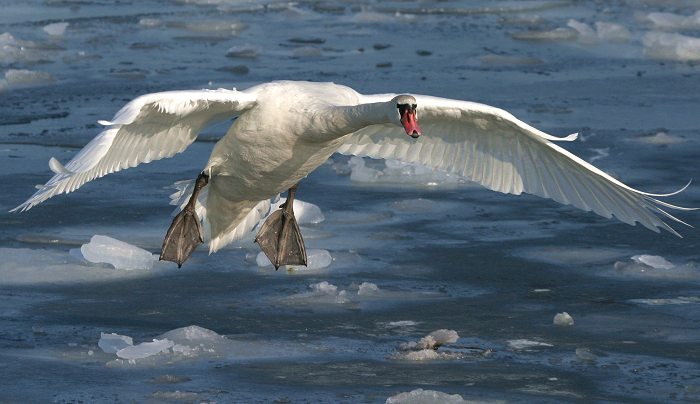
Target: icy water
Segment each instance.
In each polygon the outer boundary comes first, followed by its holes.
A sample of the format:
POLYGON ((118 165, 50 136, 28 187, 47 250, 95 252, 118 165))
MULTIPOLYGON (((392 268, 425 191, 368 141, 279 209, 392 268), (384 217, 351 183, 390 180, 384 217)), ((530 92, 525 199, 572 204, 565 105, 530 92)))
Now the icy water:
MULTIPOLYGON (((309 249, 321 250, 319 269, 274 269, 257 265, 258 248, 248 239, 210 256, 201 248, 181 270, 171 263, 158 263, 150 270, 120 270, 79 260, 70 250, 88 242, 93 235, 105 235, 157 252, 171 219, 167 185, 196 176, 225 125, 209 129, 185 154, 106 177, 22 214, 0 213, 0 402, 380 402, 468 400, 488 402, 700 402, 700 233, 676 224, 684 239, 629 226, 535 197, 500 195, 446 175, 394 164, 336 156, 301 183, 299 199, 318 205, 326 220, 302 226, 309 249), (554 325, 554 315, 567 312, 574 325, 554 325), (444 345, 430 349, 436 338, 444 345)), ((502 107, 556 136, 580 131, 580 140, 565 147, 628 183, 649 192, 670 192, 699 177, 700 27, 697 1, 658 0, 627 2, 525 1, 346 1, 254 2, 229 0, 145 1, 2 0, 0 18, 0 212, 20 204, 51 176, 46 163, 52 155, 64 163, 98 132, 97 119, 109 119, 124 103, 143 93, 174 89, 243 87, 276 79, 335 81, 365 92, 411 92, 478 101, 502 107)), ((700 185, 694 185, 671 202, 700 207, 700 185)), ((700 225, 697 212, 679 215, 691 224, 700 225)))

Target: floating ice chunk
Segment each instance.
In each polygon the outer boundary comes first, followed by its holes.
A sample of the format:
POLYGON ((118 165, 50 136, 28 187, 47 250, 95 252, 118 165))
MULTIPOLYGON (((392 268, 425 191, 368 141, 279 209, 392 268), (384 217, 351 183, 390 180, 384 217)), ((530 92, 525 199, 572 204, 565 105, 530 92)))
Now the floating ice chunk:
POLYGON ((386 399, 386 404, 468 404, 468 401, 464 400, 461 395, 457 394, 452 395, 438 391, 428 390, 424 390, 419 388, 411 391, 397 394, 386 399))
POLYGON ((98 342, 98 346, 106 353, 116 353, 120 350, 128 347, 133 345, 133 340, 130 336, 125 336, 114 333, 101 333, 101 336, 98 342))
POLYGON ((644 51, 647 56, 656 59, 664 59, 680 61, 700 60, 700 38, 692 37, 679 34, 655 32, 649 32, 643 38, 644 51))
POLYGON ((592 43, 597 40, 597 36, 595 31, 591 27, 584 23, 571 19, 567 22, 567 26, 575 30, 578 35, 577 39, 583 43, 592 43))
POLYGON ((260 47, 254 45, 247 44, 243 45, 237 45, 229 48, 225 55, 227 57, 233 58, 237 58, 252 59, 257 58, 261 51, 260 47))
POLYGON ((423 350, 412 351, 404 353, 401 357, 401 359, 415 361, 425 361, 439 359, 441 355, 436 351, 432 349, 421 349, 423 350))
POLYGON ((659 305, 673 305, 696 304, 700 304, 700 297, 688 297, 680 296, 676 298, 667 298, 645 299, 631 299, 627 301, 637 304, 650 305, 654 306, 659 305))
POLYGON ((144 27, 157 27, 161 25, 162 25, 162 21, 160 19, 152 18, 141 18, 139 21, 139 25, 143 26, 144 27))
POLYGON ((435 343, 426 347, 431 348, 436 348, 441 345, 455 343, 460 338, 457 332, 453 330, 444 329, 440 329, 430 333, 426 338, 431 338, 435 343))
POLYGON ((578 35, 577 31, 571 28, 560 28, 548 31, 528 31, 512 34, 511 37, 516 40, 533 41, 571 41, 576 39, 578 35))
POLYGON ((117 351, 116 353, 119 358, 130 360, 142 359, 165 352, 168 352, 175 344, 174 342, 167 339, 153 339, 153 342, 146 342, 136 345, 128 346, 117 351))
POLYGON ((646 17, 646 19, 658 28, 671 30, 690 29, 700 29, 700 11, 696 11, 693 15, 687 16, 672 13, 662 12, 657 12, 649 13, 646 17))
POLYGON ((375 295, 379 293, 379 288, 376 284, 368 282, 364 282, 359 285, 357 293, 358 296, 364 296, 375 295))
POLYGON ((643 264, 655 269, 672 269, 676 266, 671 263, 664 258, 660 256, 650 255, 636 255, 631 257, 632 260, 637 263, 643 264))
POLYGON ((233 22, 225 20, 211 20, 207 21, 186 22, 181 26, 186 30, 200 33, 217 34, 227 34, 236 35, 248 28, 247 24, 240 22, 233 22))
POLYGON ((532 348, 541 347, 553 347, 553 345, 548 343, 537 341, 530 340, 526 339, 517 339, 513 340, 508 340, 507 342, 509 347, 516 350, 528 350, 532 348))
POLYGON ((680 143, 686 140, 678 136, 672 135, 662 131, 657 133, 653 135, 642 136, 635 139, 636 140, 643 143, 662 146, 675 144, 680 143))
POLYGON ((43 30, 48 34, 52 36, 61 36, 65 34, 66 29, 69 25, 69 23, 63 22, 58 22, 60 23, 55 23, 49 24, 43 27, 43 30))
POLYGON ((559 326, 570 326, 574 325, 574 319, 566 312, 561 312, 563 313, 558 313, 554 316, 553 320, 553 324, 559 326))
MULTIPOLYGON (((316 224, 325 220, 325 217, 319 207, 314 204, 295 199, 294 201, 293 208, 297 223, 301 225, 306 224, 316 224)), ((279 209, 282 204, 286 202, 286 198, 281 198, 275 203, 271 205, 270 213, 272 213, 279 209)))
POLYGON ((629 29, 619 24, 607 22, 596 22, 595 24, 596 32, 598 39, 603 41, 618 42, 626 42, 630 40, 632 35, 629 29))
POLYGON ((113 266, 117 269, 134 270, 147 270, 152 268, 156 257, 148 251, 121 241, 106 236, 96 235, 91 238, 89 243, 83 244, 80 250, 84 258, 89 261, 95 263, 106 263, 113 266))
POLYGON ((7 88, 29 86, 45 84, 53 81, 53 77, 49 73, 22 69, 10 69, 5 72, 4 79, 0 81, 2 83, 2 87, 7 88))
MULTIPOLYGON (((301 271, 308 270, 306 271, 322 269, 327 267, 332 263, 333 259, 331 255, 327 250, 319 249, 311 249, 307 251, 307 266, 291 265, 286 266, 286 270, 292 270, 301 271)), ((263 252, 259 252, 256 258, 256 264, 260 267, 272 266, 271 262, 263 252)))
POLYGON ((445 344, 449 344, 457 342, 459 336, 455 330, 440 329, 432 332, 426 336, 422 338, 417 342, 411 342, 400 344, 400 350, 425 350, 423 349, 435 350, 445 344))

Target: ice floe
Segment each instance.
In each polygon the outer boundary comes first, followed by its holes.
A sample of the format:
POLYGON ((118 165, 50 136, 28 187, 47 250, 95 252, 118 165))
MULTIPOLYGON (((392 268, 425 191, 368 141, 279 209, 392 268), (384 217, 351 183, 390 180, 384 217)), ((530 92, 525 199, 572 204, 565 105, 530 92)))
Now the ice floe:
POLYGON ((53 36, 63 36, 66 30, 69 25, 69 23, 65 22, 59 22, 57 23, 52 23, 47 25, 43 27, 43 31, 47 33, 48 35, 53 36))
POLYGON ((666 146, 684 142, 687 140, 683 138, 663 131, 661 131, 651 135, 647 135, 634 138, 635 141, 642 143, 661 146, 666 146))
POLYGON ((650 32, 645 34, 642 40, 645 54, 651 58, 680 61, 689 61, 700 60, 700 38, 673 33, 659 32, 650 32))
POLYGON ((510 348, 516 350, 522 350, 527 351, 535 349, 533 348, 548 347, 553 347, 553 345, 545 342, 531 340, 525 339, 515 339, 513 340, 508 340, 507 343, 510 348))
POLYGON ((566 327, 574 325, 574 321, 573 317, 566 312, 561 312, 563 313, 558 313, 554 316, 553 321, 554 325, 566 327))
POLYGON ((152 268, 156 259, 155 255, 148 251, 116 239, 106 236, 96 235, 91 238, 90 242, 82 245, 80 249, 83 258, 92 263, 104 263, 112 265, 115 269, 134 270, 148 270, 152 268))
POLYGON ((0 91, 21 87, 27 87, 45 84, 53 82, 53 78, 49 73, 24 69, 8 69, 4 74, 4 79, 0 79, 0 91))
POLYGON ((470 402, 463 399, 461 395, 457 394, 449 395, 451 394, 433 390, 424 390, 419 388, 409 392, 405 392, 397 394, 386 399, 386 404, 467 404, 470 402))
POLYGON ((175 346, 174 342, 167 339, 154 339, 150 342, 145 342, 135 345, 125 347, 117 351, 116 354, 120 359, 133 360, 148 358, 148 357, 162 353, 170 352, 170 349, 173 348, 173 352, 175 352, 175 346))
POLYGON ((438 351, 441 346, 448 344, 452 344, 458 341, 459 336, 455 330, 441 329, 432 332, 418 341, 414 341, 403 343, 399 345, 399 350, 389 358, 397 360, 420 361, 427 361, 439 359, 457 359, 463 357, 462 352, 438 351))
POLYGON ((700 279, 700 268, 695 261, 689 261, 684 264, 675 264, 660 256, 650 255, 636 255, 631 257, 629 261, 616 261, 613 266, 616 275, 631 276, 642 278, 677 280, 700 279))
POLYGON ((639 299, 632 299, 628 300, 628 302, 636 304, 653 306, 676 305, 696 304, 700 304, 700 297, 690 296, 680 296, 675 298, 661 298, 639 299))
POLYGON ((126 348, 133 345, 133 340, 131 337, 117 334, 115 333, 101 333, 101 336, 98 342, 98 345, 101 350, 106 353, 116 353, 122 349, 126 348))
POLYGON ((129 345, 130 337, 114 334, 102 334, 100 341, 105 340, 100 346, 105 353, 112 353, 116 356, 106 364, 113 367, 138 365, 149 366, 158 366, 183 361, 220 358, 231 360, 242 360, 254 358, 261 358, 290 357, 314 353, 313 349, 306 348, 298 344, 279 343, 260 340, 248 341, 233 340, 208 329, 193 325, 169 331, 147 342, 129 345), (113 352, 118 346, 120 340, 127 345, 113 352))
POLYGON ((675 267, 675 265, 668 261, 664 257, 653 255, 635 255, 631 257, 632 261, 641 264, 646 265, 655 269, 671 269, 675 267))
POLYGON ((700 29, 700 11, 697 11, 693 14, 688 16, 679 14, 664 12, 653 12, 648 14, 645 19, 655 26, 656 28, 666 30, 673 30, 700 29))

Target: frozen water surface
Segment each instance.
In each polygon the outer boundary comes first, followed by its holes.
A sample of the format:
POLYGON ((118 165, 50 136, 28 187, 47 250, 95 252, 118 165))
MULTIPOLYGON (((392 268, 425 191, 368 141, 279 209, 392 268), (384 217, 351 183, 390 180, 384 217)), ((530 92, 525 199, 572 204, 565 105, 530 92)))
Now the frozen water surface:
MULTIPOLYGON (((75 250, 101 234, 157 254, 171 219, 170 184, 195 178, 227 124, 208 129, 183 155, 105 177, 21 214, 0 213, 0 402, 411 402, 695 402, 700 400, 700 269, 698 230, 676 226, 684 239, 614 222, 534 197, 499 195, 455 177, 414 165, 337 156, 300 183, 299 194, 309 215, 302 228, 309 251, 318 252, 318 269, 277 270, 255 263, 260 249, 249 238, 211 255, 200 248, 181 270, 171 263, 154 262, 151 270, 122 270, 84 260, 75 250), (552 316, 563 311, 576 317, 573 327, 555 327, 552 316)), ((50 177, 49 157, 66 162, 101 129, 96 121, 110 118, 124 103, 142 93, 185 88, 241 88, 276 79, 335 81, 367 93, 412 92, 478 101, 505 108, 524 120, 557 136, 580 132, 580 140, 563 146, 636 188, 655 193, 670 192, 699 177, 700 36, 697 1, 579 2, 552 0, 516 1, 307 1, 147 0, 138 2, 29 0, 0 2, 0 116, 1 212, 14 208, 50 177)), ((694 184, 670 202, 685 206, 700 206, 700 187, 694 184)), ((691 212, 680 217, 697 227, 699 215, 691 212)))

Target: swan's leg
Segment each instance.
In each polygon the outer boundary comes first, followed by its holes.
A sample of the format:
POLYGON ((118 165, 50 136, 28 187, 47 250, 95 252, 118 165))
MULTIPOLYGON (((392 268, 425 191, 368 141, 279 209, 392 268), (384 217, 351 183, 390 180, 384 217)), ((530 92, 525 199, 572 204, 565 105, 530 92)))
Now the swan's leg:
POLYGON ((270 260, 277 270, 281 265, 307 265, 307 256, 303 239, 293 211, 293 203, 297 186, 296 185, 289 189, 288 197, 284 204, 264 222, 256 236, 255 240, 260 246, 262 250, 270 260))
POLYGON ((201 172, 195 183, 193 193, 185 207, 173 220, 171 225, 166 234, 159 259, 177 263, 178 269, 189 258, 199 244, 203 242, 203 235, 200 221, 196 214, 195 207, 198 196, 202 188, 208 184, 209 176, 201 172))

